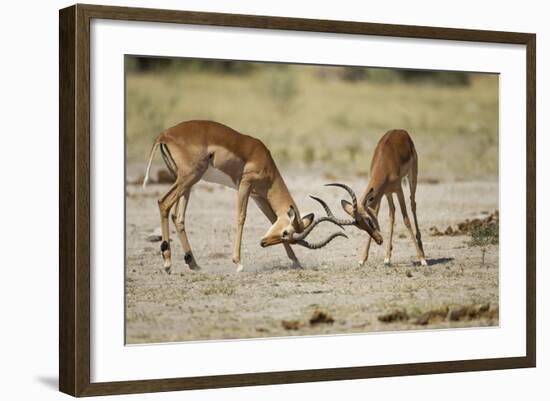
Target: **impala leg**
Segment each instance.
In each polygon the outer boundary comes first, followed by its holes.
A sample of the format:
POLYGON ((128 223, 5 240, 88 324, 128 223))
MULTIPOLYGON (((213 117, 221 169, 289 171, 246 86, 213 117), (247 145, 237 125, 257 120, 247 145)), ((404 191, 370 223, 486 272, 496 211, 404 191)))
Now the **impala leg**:
MULTIPOLYGON (((370 235, 368 237, 362 259, 358 262, 358 266, 362 266, 367 262, 369 254, 370 246, 372 238, 370 235)), ((378 214, 380 207, 381 202, 378 202, 375 209, 375 216, 378 217, 378 214)))
POLYGON ((169 232, 169 226, 168 215, 170 210, 177 201, 182 191, 181 184, 180 182, 176 182, 170 188, 158 201, 160 215, 162 235, 162 240, 160 248, 162 257, 164 261, 164 268, 167 273, 171 273, 171 254, 169 232))
POLYGON ((394 228, 395 216, 395 206, 393 200, 393 195, 391 192, 385 195, 388 201, 389 209, 389 229, 387 246, 386 251, 386 255, 384 261, 384 265, 391 265, 392 244, 392 240, 394 228))
POLYGON ((199 178, 195 175, 190 174, 186 175, 178 176, 177 180, 170 188, 158 201, 161 223, 162 236, 161 249, 161 253, 164 260, 164 268, 167 273, 171 273, 171 254, 169 232, 169 223, 168 216, 172 208, 180 198, 199 178))
MULTIPOLYGON (((252 197, 256 203, 258 207, 264 214, 272 224, 277 220, 277 216, 269 204, 265 199, 257 197, 252 197)), ((292 262, 292 268, 300 268, 302 267, 299 261, 291 247, 288 243, 283 243, 286 253, 288 257, 292 262)))
POLYGON ((283 243, 284 248, 288 258, 292 261, 292 268, 300 269, 302 266, 290 245, 287 243, 283 243))
POLYGON ((422 265, 427 265, 424 256, 423 252, 419 245, 417 241, 410 222, 407 211, 406 206, 405 200, 403 192, 402 187, 400 187, 397 193, 398 198, 403 218, 404 223, 408 230, 411 238, 415 246, 418 259, 422 265))
POLYGON ((416 210, 416 204, 415 197, 417 182, 417 167, 415 163, 411 172, 408 177, 410 188, 410 196, 411 208, 415 225, 416 235, 416 239, 418 243, 419 248, 421 249, 423 258, 420 261, 425 263, 423 246, 421 238, 421 233, 419 228, 416 210))
POLYGON ((235 242, 234 246, 233 257, 233 261, 237 266, 237 272, 243 271, 243 266, 241 263, 241 244, 244 224, 246 219, 248 201, 251 191, 251 186, 250 182, 243 177, 240 184, 238 189, 237 208, 237 233, 235 242))
POLYGON ((171 217, 176 229, 180 243, 184 251, 184 260, 191 270, 200 270, 200 266, 196 263, 187 235, 185 225, 185 216, 187 207, 189 200, 191 190, 189 187, 179 199, 175 207, 173 208, 171 217))

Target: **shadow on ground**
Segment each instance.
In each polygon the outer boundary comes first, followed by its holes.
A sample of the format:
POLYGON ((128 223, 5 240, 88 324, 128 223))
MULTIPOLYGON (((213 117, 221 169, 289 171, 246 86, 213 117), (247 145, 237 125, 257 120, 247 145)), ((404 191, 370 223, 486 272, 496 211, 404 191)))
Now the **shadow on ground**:
POLYGON ((449 262, 454 261, 454 258, 449 258, 445 257, 441 258, 427 259, 428 266, 431 266, 441 264, 445 264, 449 262))

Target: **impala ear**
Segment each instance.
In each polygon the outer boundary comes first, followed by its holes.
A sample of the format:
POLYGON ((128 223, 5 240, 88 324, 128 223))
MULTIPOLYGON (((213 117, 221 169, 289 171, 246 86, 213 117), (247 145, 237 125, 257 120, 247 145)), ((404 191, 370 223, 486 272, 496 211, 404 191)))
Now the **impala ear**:
POLYGON ((296 214, 295 210, 293 206, 290 206, 288 212, 287 210, 287 214, 292 223, 294 223, 296 219, 296 214))
POLYGON ((355 217, 354 212, 352 204, 345 200, 341 200, 341 205, 344 211, 350 215, 350 216, 355 217))
POLYGON ((302 217, 302 222, 304 226, 304 228, 306 228, 313 222, 314 218, 314 213, 311 213, 307 215, 302 217))

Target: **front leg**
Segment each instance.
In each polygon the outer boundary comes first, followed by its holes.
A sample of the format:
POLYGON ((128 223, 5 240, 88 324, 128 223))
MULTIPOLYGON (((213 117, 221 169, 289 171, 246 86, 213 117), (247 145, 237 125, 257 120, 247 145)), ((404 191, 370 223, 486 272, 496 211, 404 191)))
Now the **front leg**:
MULTIPOLYGON (((372 238, 369 234, 368 236, 362 259, 358 261, 358 266, 360 267, 364 265, 367 261, 369 256, 369 252, 372 238)), ((380 207, 381 202, 378 202, 375 208, 375 216, 378 217, 378 215, 380 207)))
POLYGON ((251 191, 251 183, 243 177, 239 185, 238 191, 237 206, 237 230, 233 254, 233 261, 237 267, 237 272, 243 271, 243 266, 241 263, 241 244, 244 224, 246 219, 247 207, 248 201, 251 191))
POLYGON ((386 255, 384 261, 384 265, 388 266, 391 264, 392 246, 392 240, 394 228, 395 216, 395 206, 393 200, 393 195, 391 192, 386 194, 387 199, 389 208, 389 231, 387 240, 387 244, 386 255))
POLYGON ((296 256, 293 250, 289 244, 285 243, 283 243, 285 250, 286 253, 288 257, 292 262, 291 268, 296 269, 300 269, 303 267, 302 266, 300 262, 296 256))
POLYGON ((403 220, 406 227, 409 232, 411 239, 414 243, 417 255, 417 258, 422 266, 428 266, 422 249, 413 231, 408 215, 404 195, 401 187, 397 193, 397 194, 401 210, 403 216, 403 220))

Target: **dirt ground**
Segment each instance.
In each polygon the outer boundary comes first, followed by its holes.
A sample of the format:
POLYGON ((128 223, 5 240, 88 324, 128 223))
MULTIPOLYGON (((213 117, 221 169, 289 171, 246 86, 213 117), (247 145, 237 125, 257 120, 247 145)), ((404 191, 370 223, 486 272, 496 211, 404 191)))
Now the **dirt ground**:
MULTIPOLYGON (((469 236, 429 236, 429 228, 433 226, 443 229, 462 220, 478 217, 498 209, 498 181, 453 181, 421 180, 417 190, 417 208, 428 267, 416 265, 414 248, 397 209, 391 266, 383 266, 385 244, 379 247, 373 242, 368 263, 360 268, 357 264, 366 242, 366 234, 352 227, 345 228, 349 239, 338 238, 321 250, 309 250, 298 246, 294 247, 303 269, 292 269, 282 246, 260 248, 259 239, 271 225, 251 201, 244 231, 242 251, 244 271, 237 274, 231 256, 236 227, 236 192, 231 189, 201 182, 194 187, 186 217, 186 226, 195 257, 202 269, 198 272, 189 270, 183 260, 183 251, 171 225, 173 267, 171 276, 163 271, 158 242, 151 242, 148 237, 160 231, 157 198, 167 190, 168 185, 152 184, 145 189, 136 183, 127 185, 126 208, 126 342, 130 344, 178 341, 290 336, 414 329, 483 326, 498 325, 499 284, 498 245, 487 246, 483 266, 481 248, 468 246, 469 236)), ((365 177, 326 177, 288 171, 281 171, 303 215, 313 211, 317 216, 324 215, 321 207, 307 196, 314 193, 326 200, 335 212, 341 214, 340 199, 345 197, 343 191, 322 185, 335 180, 347 183, 358 192, 368 183, 365 177)), ((380 223, 383 234, 387 233, 387 203, 383 200, 380 212, 380 223)), ((309 239, 320 238, 337 227, 321 224, 309 239)), ((142 166, 130 166, 128 172, 129 183, 140 176, 142 166)))

